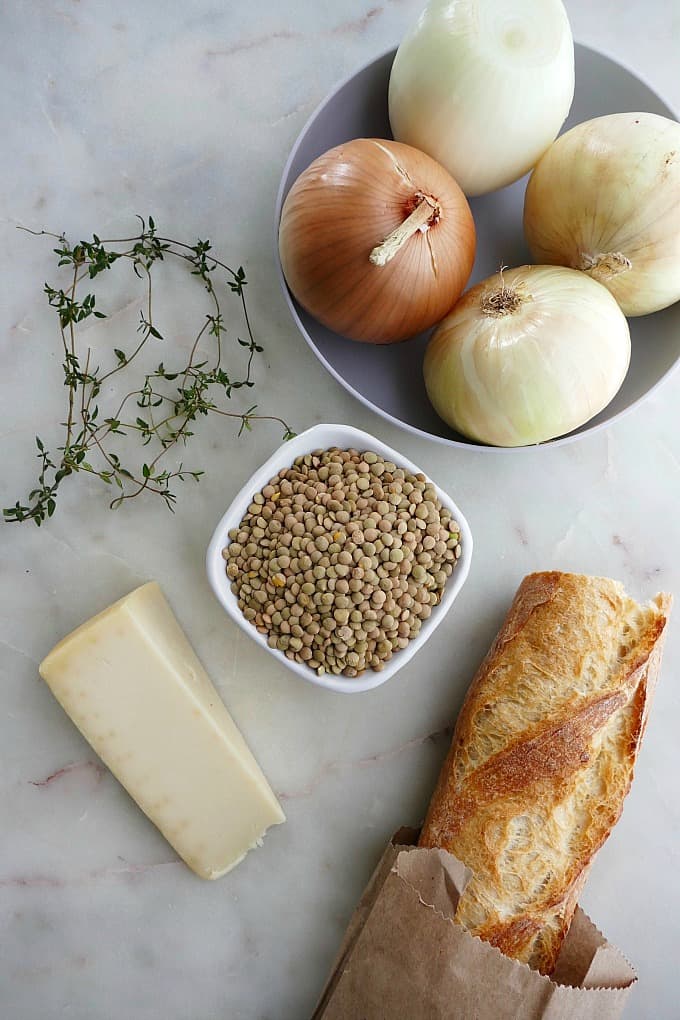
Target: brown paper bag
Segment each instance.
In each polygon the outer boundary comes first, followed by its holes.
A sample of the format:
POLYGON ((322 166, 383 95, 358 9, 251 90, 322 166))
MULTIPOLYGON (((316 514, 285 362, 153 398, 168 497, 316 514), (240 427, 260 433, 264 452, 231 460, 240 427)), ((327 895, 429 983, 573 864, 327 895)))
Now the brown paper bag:
POLYGON ((630 990, 637 980, 634 970, 578 907, 551 979, 515 962, 451 921, 471 872, 447 851, 412 847, 413 831, 401 830, 383 855, 351 919, 340 950, 312 1020, 540 1020, 613 1020, 620 1017, 630 990))

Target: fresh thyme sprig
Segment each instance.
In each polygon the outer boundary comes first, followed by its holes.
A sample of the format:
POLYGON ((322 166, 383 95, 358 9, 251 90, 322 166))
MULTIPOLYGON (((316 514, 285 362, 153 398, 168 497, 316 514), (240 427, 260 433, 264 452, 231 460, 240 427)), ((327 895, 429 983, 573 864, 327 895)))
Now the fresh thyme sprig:
POLYGON ((63 290, 44 284, 48 302, 57 311, 63 347, 63 371, 68 403, 64 442, 53 459, 40 437, 36 438, 40 468, 36 487, 32 490, 25 505, 19 502, 2 511, 6 522, 33 520, 38 527, 55 512, 58 489, 65 478, 84 470, 120 490, 110 503, 111 509, 148 491, 161 497, 171 511, 177 498, 170 484, 192 478, 197 481, 204 472, 183 467, 182 463, 170 470, 159 463, 169 450, 193 436, 191 425, 199 417, 214 413, 239 420, 239 437, 257 420, 277 421, 283 428, 285 441, 296 435, 279 416, 256 414, 256 403, 243 412, 227 411, 216 403, 217 397, 231 398, 234 391, 253 387, 252 370, 254 357, 264 349, 254 339, 245 299, 246 278, 242 266, 235 271, 214 256, 209 241, 198 240, 194 245, 160 236, 153 219, 140 217, 141 231, 134 237, 102 240, 97 236, 71 246, 65 236, 42 231, 27 232, 57 238, 58 266, 70 268, 70 280, 63 290), (153 371, 138 376, 144 381, 130 389, 107 417, 101 401, 103 383, 127 371, 150 340, 164 340, 153 319, 152 268, 170 256, 188 265, 192 275, 198 277, 209 295, 210 309, 194 340, 185 367, 166 369, 162 360, 153 371), (128 260, 137 276, 145 282, 145 294, 135 341, 129 352, 113 347, 114 364, 103 372, 97 363, 101 353, 79 347, 79 325, 91 317, 105 318, 91 292, 79 298, 79 285, 104 273, 120 260, 128 260), (239 301, 245 337, 234 336, 236 343, 248 353, 245 369, 234 379, 223 366, 223 341, 227 332, 220 294, 224 284, 239 301), (140 466, 125 466, 114 448, 117 437, 134 435, 150 450, 140 466), (212 345, 211 358, 199 353, 201 342, 212 345))

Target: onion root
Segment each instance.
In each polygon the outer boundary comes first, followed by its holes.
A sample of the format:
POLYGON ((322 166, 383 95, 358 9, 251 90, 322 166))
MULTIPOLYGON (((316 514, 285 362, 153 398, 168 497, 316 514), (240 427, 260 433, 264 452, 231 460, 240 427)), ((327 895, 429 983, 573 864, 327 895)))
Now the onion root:
POLYGON ((507 267, 502 265, 499 272, 500 280, 500 286, 483 294, 480 303, 480 310, 485 316, 498 318, 514 314, 522 306, 524 299, 518 288, 507 286, 502 275, 507 267))
POLYGON ((597 280, 610 279, 632 269, 632 261, 619 252, 598 253, 594 255, 582 252, 580 256, 578 268, 587 273, 597 280))

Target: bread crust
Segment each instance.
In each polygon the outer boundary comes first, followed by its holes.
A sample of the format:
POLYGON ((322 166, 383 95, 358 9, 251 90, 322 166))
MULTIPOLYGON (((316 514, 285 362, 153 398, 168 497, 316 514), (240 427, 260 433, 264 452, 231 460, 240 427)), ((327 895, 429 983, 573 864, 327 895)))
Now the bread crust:
POLYGON ((475 873, 458 906, 456 920, 507 955, 523 961, 543 973, 552 973, 592 860, 619 817, 630 785, 658 674, 671 599, 663 593, 646 606, 637 605, 613 580, 551 571, 525 577, 497 637, 474 678, 456 724, 450 751, 441 772, 420 837, 420 846, 443 847, 461 859, 475 873))

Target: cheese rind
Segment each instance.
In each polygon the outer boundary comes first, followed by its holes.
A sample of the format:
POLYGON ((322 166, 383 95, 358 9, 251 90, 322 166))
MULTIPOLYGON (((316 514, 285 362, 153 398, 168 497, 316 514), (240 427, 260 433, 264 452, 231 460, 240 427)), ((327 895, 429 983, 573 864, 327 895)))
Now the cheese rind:
POLYGON ((190 645, 158 585, 154 581, 139 588, 78 628, 56 645, 39 667, 40 673, 66 712, 111 771, 193 871, 205 878, 219 878, 242 860, 250 848, 259 844, 268 827, 285 821, 284 815, 264 775, 190 645))

